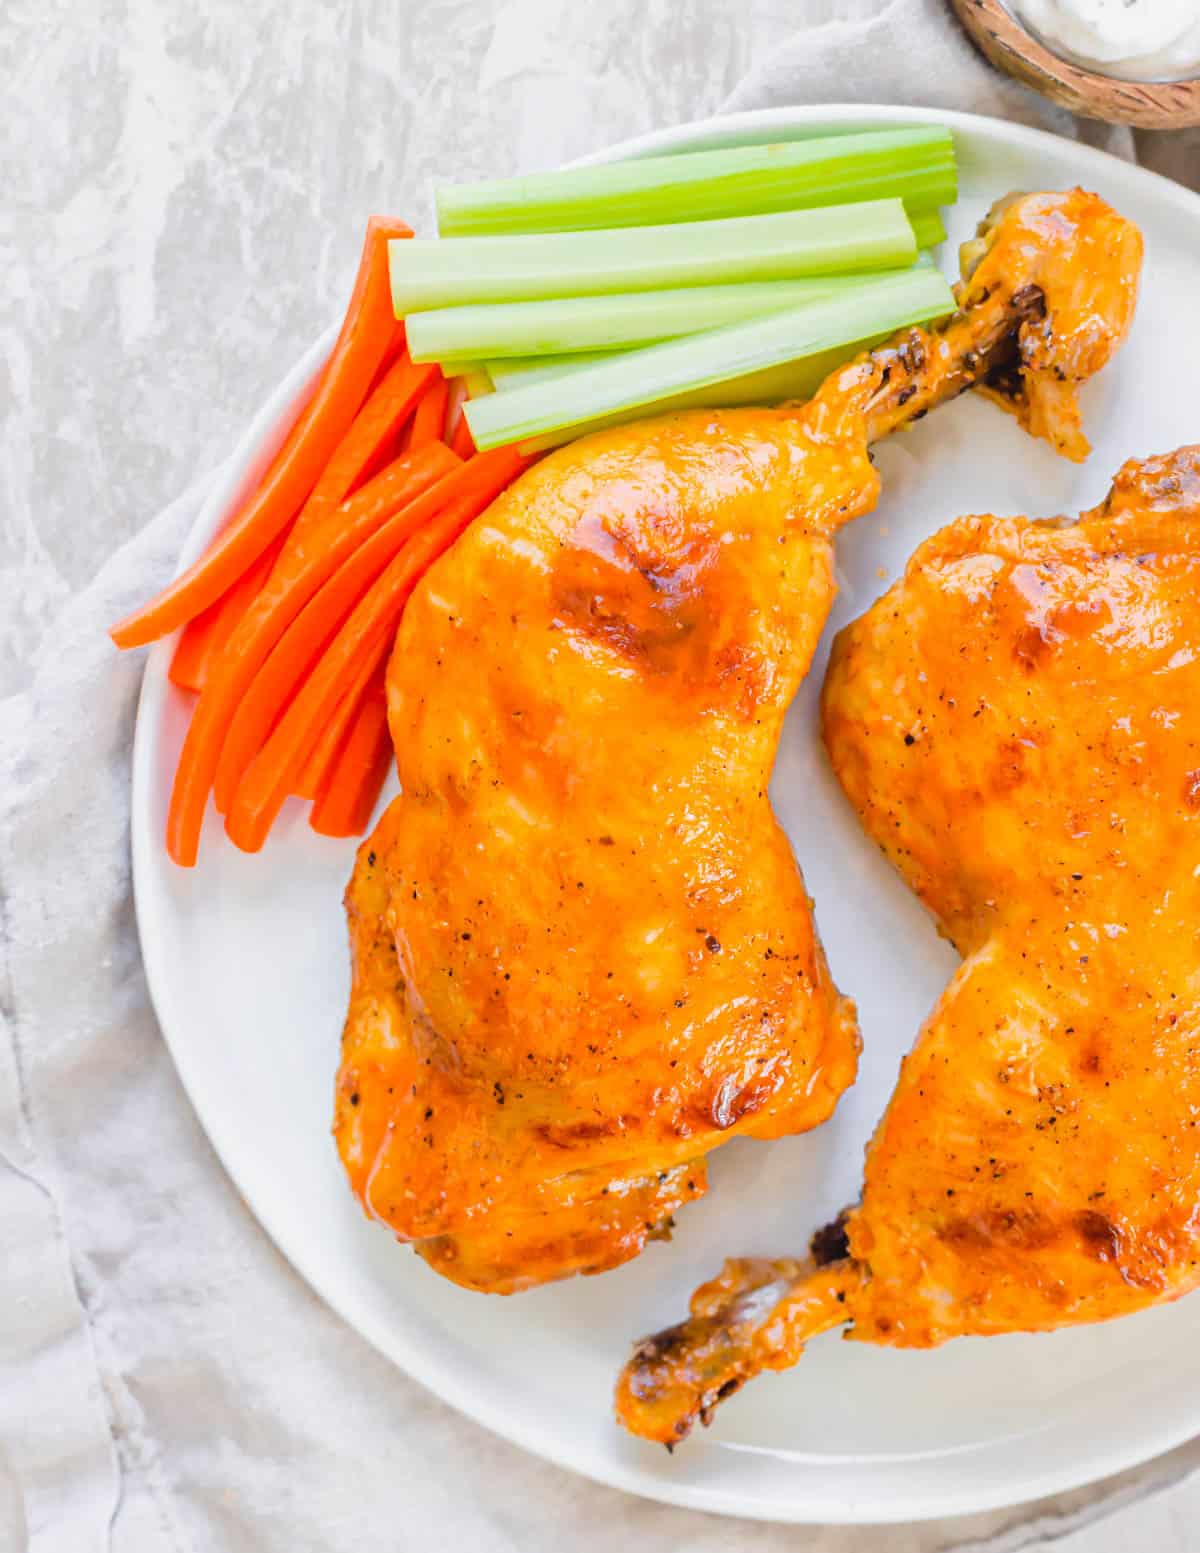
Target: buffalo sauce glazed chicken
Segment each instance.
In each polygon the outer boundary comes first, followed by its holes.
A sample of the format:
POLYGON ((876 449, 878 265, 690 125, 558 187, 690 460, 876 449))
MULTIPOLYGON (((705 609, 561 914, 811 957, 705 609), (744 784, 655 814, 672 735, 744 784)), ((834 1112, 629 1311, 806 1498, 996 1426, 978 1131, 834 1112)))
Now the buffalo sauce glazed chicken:
POLYGON ((1141 249, 1138 231, 1096 197, 1080 192, 1023 196, 997 209, 968 253, 958 312, 940 331, 912 330, 839 370, 806 406, 676 414, 592 435, 546 458, 507 491, 428 574, 408 605, 388 673, 389 718, 402 789, 359 854, 347 897, 354 979, 337 1088, 335 1139, 360 1202, 442 1274, 471 1289, 505 1293, 622 1264, 669 1230, 676 1210, 706 1191, 705 1155, 736 1135, 771 1139, 818 1126, 854 1078, 859 1040, 853 1006, 831 983, 800 872, 766 797, 778 736, 834 597, 833 544, 838 527, 873 508, 879 484, 867 446, 976 382, 989 381, 1026 427, 1074 458, 1085 452, 1073 390, 1118 347, 1134 308, 1141 249))
POLYGON ((635 1432, 670 1443, 759 1370, 794 1364, 809 1336, 847 1321, 856 1340, 922 1349, 955 1337, 1050 1329, 1125 1315, 1184 1295, 1200 1284, 1200 742, 1194 715, 1200 694, 1200 447, 1124 466, 1104 504, 1073 522, 971 516, 950 525, 919 548, 902 579, 837 641, 824 692, 825 738, 835 770, 865 826, 965 957, 905 1061, 890 1105, 868 1149, 861 1202, 801 1260, 734 1261, 693 1299, 692 1319, 640 1346, 617 1391, 620 1415, 635 1432))

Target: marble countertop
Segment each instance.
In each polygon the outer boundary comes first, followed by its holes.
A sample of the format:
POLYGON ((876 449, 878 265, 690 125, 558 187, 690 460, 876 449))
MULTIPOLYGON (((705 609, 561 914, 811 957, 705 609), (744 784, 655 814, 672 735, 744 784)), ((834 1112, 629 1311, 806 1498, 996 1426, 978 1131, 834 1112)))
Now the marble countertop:
MULTIPOLYGON (((111 552, 229 450, 252 410, 344 303, 368 210, 410 212, 428 230, 428 191, 434 171, 464 178, 553 165, 623 137, 715 112, 742 79, 796 35, 798 12, 811 22, 883 9, 880 0, 596 0, 372 0, 299 8, 279 0, 102 0, 71 9, 10 0, 0 17, 0 51, 7 87, 3 127, 7 198, 0 213, 3 499, 0 503, 0 698, 22 689, 44 632, 62 603, 91 579, 111 552)), ((1112 1553, 1130 1547, 1189 1553, 1200 1547, 1200 1484, 1186 1483, 1085 1526, 1060 1518, 1109 1495, 1107 1486, 1071 1496, 1032 1521, 1029 1510, 974 1523, 880 1533, 763 1530, 759 1545, 856 1553, 917 1553, 996 1533, 995 1549, 1055 1545, 1072 1553, 1112 1553)), ((738 1530, 703 1517, 629 1501, 598 1487, 576 1498, 591 1526, 586 1544, 715 1549, 740 1545, 738 1530)), ((495 1499, 496 1548, 525 1545, 509 1536, 502 1474, 510 1449, 496 1446, 496 1479, 472 1484, 474 1494, 495 1499)), ((1160 1469, 1165 1482, 1192 1459, 1179 1453, 1160 1469)))

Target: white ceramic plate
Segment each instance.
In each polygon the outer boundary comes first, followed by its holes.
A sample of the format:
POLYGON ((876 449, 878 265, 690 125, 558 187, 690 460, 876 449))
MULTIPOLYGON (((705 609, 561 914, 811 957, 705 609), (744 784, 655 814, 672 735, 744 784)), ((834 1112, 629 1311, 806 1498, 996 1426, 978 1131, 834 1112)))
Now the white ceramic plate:
MULTIPOLYGON (((166 679, 171 642, 150 655, 135 744, 133 838, 138 914, 151 992, 182 1079, 227 1169, 276 1243, 328 1302, 386 1356, 463 1412, 542 1456, 638 1494, 710 1510, 780 1520, 875 1523, 979 1510, 1057 1491, 1132 1465, 1200 1431, 1200 1297, 1098 1328, 954 1343, 933 1353, 902 1353, 822 1338, 793 1372, 756 1381, 674 1456, 626 1437, 611 1420, 610 1389, 631 1340, 680 1316, 691 1288, 731 1253, 788 1254, 857 1194, 862 1150, 918 1026, 955 962, 913 898, 862 835, 824 762, 814 724, 824 647, 788 719, 772 792, 816 900, 818 921, 838 983, 858 1000, 865 1042, 860 1080, 822 1130, 773 1145, 736 1141, 712 1157, 710 1196, 681 1213, 674 1243, 654 1245, 625 1269, 501 1300, 456 1289, 361 1215, 345 1184, 329 1133, 333 1080, 349 977, 341 896, 355 849, 313 836, 297 803, 257 858, 237 853, 210 812, 198 869, 181 872, 167 861, 162 840, 170 784, 188 707, 166 679)), ((1059 460, 993 407, 968 395, 878 450, 884 500, 839 541, 840 598, 824 638, 863 610, 897 573, 919 541, 949 519, 974 510, 1051 514, 1098 501, 1121 461, 1200 439, 1194 359, 1200 342, 1200 201, 1172 184, 1096 152, 1022 127, 961 115, 859 107, 771 111, 710 121, 618 146, 608 156, 735 143, 829 126, 943 119, 958 135, 963 187, 950 238, 957 243, 996 196, 1011 190, 1088 185, 1141 225, 1148 243, 1143 298, 1132 337, 1111 368, 1085 391, 1086 422, 1096 452, 1082 469, 1059 460)), ((193 560, 242 486, 271 451, 328 342, 318 342, 263 409, 192 533, 182 562, 193 560)))

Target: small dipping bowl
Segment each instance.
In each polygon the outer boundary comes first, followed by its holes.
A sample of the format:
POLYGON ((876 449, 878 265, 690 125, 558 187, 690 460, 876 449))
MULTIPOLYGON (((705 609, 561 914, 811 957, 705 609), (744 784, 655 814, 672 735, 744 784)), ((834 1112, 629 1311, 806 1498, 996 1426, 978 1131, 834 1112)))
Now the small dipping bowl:
POLYGON ((1059 105, 1083 117, 1148 129, 1179 129, 1200 124, 1200 76, 1171 81, 1132 81, 1096 72, 1061 58, 1037 38, 1002 0, 950 0, 954 10, 968 34, 992 64, 1059 105))

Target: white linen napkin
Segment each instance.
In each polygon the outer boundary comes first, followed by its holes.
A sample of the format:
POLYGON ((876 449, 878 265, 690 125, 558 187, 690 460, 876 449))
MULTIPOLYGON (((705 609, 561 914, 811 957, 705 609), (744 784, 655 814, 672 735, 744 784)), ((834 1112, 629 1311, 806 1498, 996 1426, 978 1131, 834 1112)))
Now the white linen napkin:
MULTIPOLYGON (((142 658, 114 653, 103 631, 167 577, 204 494, 202 482, 160 514, 63 611, 38 658, 32 687, 0 705, 0 951, 0 1553, 181 1553, 210 1548, 242 1553, 341 1553, 345 1548, 610 1549, 704 1553, 744 1545, 825 1553, 931 1553, 957 1546, 1009 1550, 1070 1536, 1103 1512, 1139 1500, 1137 1546, 1159 1546, 1169 1515, 1200 1502, 1191 1483, 1152 1503, 1144 1495, 1183 1477, 1200 1459, 1196 1445, 1104 1486, 1006 1512, 890 1531, 750 1527, 632 1499, 540 1463, 457 1416, 377 1356, 319 1302, 273 1249, 215 1160, 178 1082, 148 1001, 138 950, 128 864, 129 751, 142 658)), ((1047 125, 1200 183, 1200 138, 1141 136, 1078 124, 988 69, 951 24, 938 0, 797 0, 795 36, 740 85, 726 107, 879 99, 977 110, 1047 125)))

